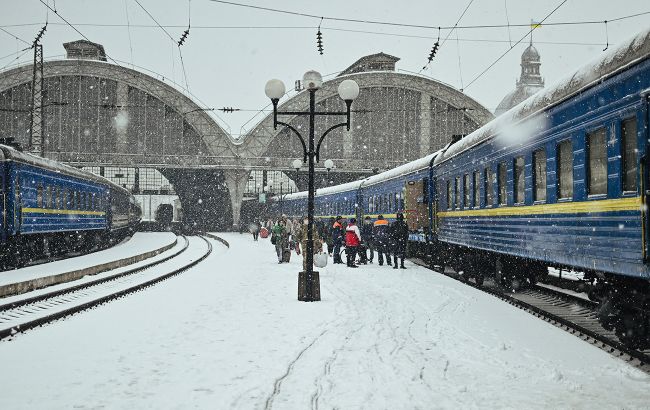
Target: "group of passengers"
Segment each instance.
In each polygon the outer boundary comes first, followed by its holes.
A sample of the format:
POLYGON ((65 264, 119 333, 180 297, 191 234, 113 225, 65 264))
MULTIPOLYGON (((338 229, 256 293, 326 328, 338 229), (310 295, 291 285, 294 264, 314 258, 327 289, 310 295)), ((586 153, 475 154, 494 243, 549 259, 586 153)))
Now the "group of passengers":
POLYGON ((382 215, 378 215, 377 220, 373 222, 369 216, 365 217, 360 229, 355 218, 350 218, 347 225, 343 218, 339 216, 331 221, 332 225, 331 234, 332 246, 328 246, 329 251, 333 256, 335 264, 343 263, 341 256, 341 247, 345 246, 347 267, 357 268, 356 257, 359 256, 359 264, 373 263, 375 250, 378 256, 378 262, 381 267, 384 263, 384 256, 387 265, 398 269, 398 261, 402 261, 399 267, 405 269, 404 262, 408 239, 408 228, 402 213, 397 213, 395 221, 391 224, 382 215), (395 259, 391 264, 391 255, 395 259))
MULTIPOLYGON (((315 254, 323 252, 323 246, 327 245, 327 253, 332 257, 335 264, 342 264, 342 248, 344 248, 348 267, 357 268, 359 264, 373 263, 375 251, 378 256, 378 265, 383 266, 385 261, 388 266, 405 269, 404 262, 408 239, 408 228, 402 213, 398 213, 395 220, 392 224, 380 214, 374 222, 369 216, 365 216, 363 224, 359 228, 356 218, 351 218, 347 221, 340 216, 326 220, 315 220, 313 235, 314 245, 313 250, 315 254)), ((277 221, 270 220, 266 222, 258 223, 252 228, 254 240, 258 240, 256 231, 265 228, 271 233, 271 241, 274 246, 279 264, 289 262, 290 251, 294 249, 297 254, 303 253, 303 269, 306 269, 307 229, 308 220, 305 216, 302 221, 282 215, 277 221)))

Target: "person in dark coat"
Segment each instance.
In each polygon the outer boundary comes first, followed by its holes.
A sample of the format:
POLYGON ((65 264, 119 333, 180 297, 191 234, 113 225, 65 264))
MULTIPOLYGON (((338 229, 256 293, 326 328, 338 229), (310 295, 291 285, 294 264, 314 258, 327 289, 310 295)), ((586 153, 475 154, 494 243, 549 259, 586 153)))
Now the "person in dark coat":
POLYGON ((404 215, 402 213, 398 213, 395 221, 392 225, 390 231, 390 240, 391 252, 394 257, 394 269, 398 269, 398 256, 401 260, 400 268, 405 270, 404 261, 406 254, 408 239, 408 227, 404 219, 404 215))
POLYGON ((333 249, 332 232, 333 226, 336 221, 334 217, 330 218, 328 222, 324 220, 323 231, 321 236, 325 241, 327 245, 327 251, 330 257, 331 256, 332 256, 333 249))
POLYGON ((373 226, 371 218, 368 216, 366 216, 362 225, 360 229, 363 241, 359 249, 361 259, 359 263, 366 264, 369 262, 373 264, 374 254, 372 239, 372 234, 373 226), (369 252, 369 258, 367 253, 367 252, 369 252))
POLYGON ((382 266, 384 261, 384 254, 386 257, 386 261, 389 266, 391 265, 390 251, 389 248, 390 243, 389 230, 389 225, 388 221, 384 219, 383 215, 379 215, 377 221, 374 222, 372 235, 374 240, 375 245, 378 255, 378 261, 380 266, 382 266))
POLYGON ((338 215, 332 227, 332 232, 333 254, 333 264, 342 264, 343 262, 340 255, 340 249, 343 244, 344 236, 344 229, 342 223, 342 217, 338 215))

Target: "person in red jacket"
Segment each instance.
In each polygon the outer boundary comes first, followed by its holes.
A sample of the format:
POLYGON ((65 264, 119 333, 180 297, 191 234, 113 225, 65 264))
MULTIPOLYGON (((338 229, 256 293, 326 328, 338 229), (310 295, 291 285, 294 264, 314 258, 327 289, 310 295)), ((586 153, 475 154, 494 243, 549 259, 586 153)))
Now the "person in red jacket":
POLYGON ((361 242, 361 237, 359 229, 356 223, 356 218, 351 218, 349 223, 346 229, 345 241, 347 257, 347 267, 357 268, 358 266, 354 264, 357 253, 358 248, 361 242))

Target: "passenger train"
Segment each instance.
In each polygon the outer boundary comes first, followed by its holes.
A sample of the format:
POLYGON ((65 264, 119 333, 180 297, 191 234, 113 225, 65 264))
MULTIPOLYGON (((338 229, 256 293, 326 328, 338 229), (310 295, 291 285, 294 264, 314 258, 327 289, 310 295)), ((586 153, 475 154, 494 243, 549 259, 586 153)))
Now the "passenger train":
MULTIPOLYGON (((552 267, 584 271, 591 299, 601 301, 600 316, 603 325, 615 330, 626 343, 636 346, 650 345, 650 217, 648 213, 648 196, 650 192, 649 100, 650 96, 650 30, 646 30, 556 83, 549 86, 467 136, 451 141, 447 147, 426 157, 363 180, 317 190, 315 202, 316 218, 330 218, 336 215, 375 218, 380 214, 393 218, 396 212, 405 212, 410 231, 410 253, 424 256, 433 265, 450 266, 474 278, 480 284, 485 276, 495 276, 497 283, 510 287, 534 282, 552 267)), ((276 199, 273 205, 274 212, 297 216, 306 214, 306 193, 301 192, 276 199)))
POLYGON ((99 176, 53 161, 22 152, 10 146, 0 145, 0 210, 2 217, 0 221, 0 268, 23 266, 30 259, 71 250, 88 250, 96 246, 102 246, 119 240, 135 230, 141 219, 141 211, 129 191, 99 176))

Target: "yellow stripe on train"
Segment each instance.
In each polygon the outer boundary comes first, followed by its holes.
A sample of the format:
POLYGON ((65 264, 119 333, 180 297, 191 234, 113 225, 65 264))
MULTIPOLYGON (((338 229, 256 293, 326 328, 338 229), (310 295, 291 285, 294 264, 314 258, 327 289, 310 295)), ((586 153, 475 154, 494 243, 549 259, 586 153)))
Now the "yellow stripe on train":
POLYGON ((104 216, 106 212, 96 211, 70 210, 51 209, 39 208, 23 208, 22 210, 23 214, 53 214, 76 215, 85 215, 104 216))
POLYGON ((564 202, 553 204, 545 204, 522 206, 517 205, 504 207, 467 210, 445 211, 437 212, 438 217, 508 216, 525 215, 558 214, 602 213, 622 211, 637 211, 641 212, 643 206, 641 197, 632 197, 628 198, 603 200, 595 200, 576 202, 564 202))

